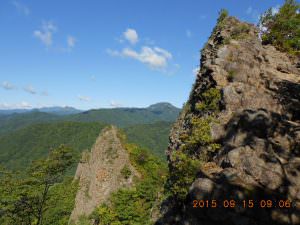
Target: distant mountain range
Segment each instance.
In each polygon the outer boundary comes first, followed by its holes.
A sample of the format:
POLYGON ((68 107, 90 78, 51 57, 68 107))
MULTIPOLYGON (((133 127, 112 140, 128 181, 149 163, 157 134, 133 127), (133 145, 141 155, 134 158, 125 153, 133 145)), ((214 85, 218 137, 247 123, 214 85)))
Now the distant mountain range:
POLYGON ((100 122, 106 124, 112 124, 120 127, 124 127, 141 124, 148 124, 162 121, 167 122, 174 122, 179 115, 180 109, 172 105, 173 104, 163 102, 151 105, 146 108, 121 108, 99 109, 88 110, 83 112, 74 108, 68 107, 54 107, 23 111, 12 111, 3 110, 6 112, 0 111, 0 134, 10 132, 29 125, 47 122, 60 121, 92 122, 100 122))
POLYGON ((56 106, 54 107, 46 107, 31 109, 14 109, 0 110, 0 115, 8 115, 16 113, 24 113, 33 112, 35 111, 49 113, 57 115, 67 115, 74 114, 82 112, 83 111, 72 107, 67 107, 69 106, 63 107, 56 106))

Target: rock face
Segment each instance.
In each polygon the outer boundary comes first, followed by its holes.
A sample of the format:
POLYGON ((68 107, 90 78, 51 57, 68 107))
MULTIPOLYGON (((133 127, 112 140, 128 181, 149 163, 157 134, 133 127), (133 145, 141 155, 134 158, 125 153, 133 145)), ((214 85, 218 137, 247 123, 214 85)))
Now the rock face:
POLYGON ((132 165, 130 163, 128 152, 123 146, 115 126, 104 128, 103 130, 97 139, 91 151, 92 152, 85 152, 77 168, 75 179, 79 179, 79 189, 76 196, 75 202, 75 206, 70 218, 70 221, 77 223, 80 216, 88 216, 92 213, 94 209, 107 200, 111 193, 117 190, 121 187, 132 186, 132 178, 139 175, 132 165), (122 170, 126 167, 131 171, 131 175, 127 177, 122 174, 122 170))
MULTIPOLYGON (((273 46, 262 46, 258 36, 258 30, 251 24, 243 23, 232 17, 228 17, 221 23, 217 25, 202 52, 201 59, 201 67, 187 103, 171 132, 169 147, 167 151, 171 177, 178 162, 177 158, 171 156, 180 151, 188 144, 183 137, 191 134, 193 129, 192 118, 200 118, 215 117, 209 125, 212 141, 220 146, 217 150, 211 152, 204 160, 199 158, 201 165, 192 183, 184 201, 177 201, 176 196, 162 207, 163 217, 156 224, 178 224, 193 225, 197 224, 210 225, 214 224, 231 225, 276 224, 300 224, 300 79, 299 60, 276 50, 273 46), (205 93, 212 88, 219 90, 221 95, 217 105, 217 110, 204 110, 205 107, 197 107, 205 101, 205 93), (194 200, 208 200, 208 206, 200 207, 194 207, 194 200), (235 206, 226 207, 226 202, 234 199, 235 206), (212 205, 212 200, 216 200, 218 205, 215 209, 212 205), (266 202, 273 205, 265 206, 266 202)), ((197 160, 202 151, 207 150, 208 146, 199 144, 193 152, 185 153, 189 157, 197 160)))

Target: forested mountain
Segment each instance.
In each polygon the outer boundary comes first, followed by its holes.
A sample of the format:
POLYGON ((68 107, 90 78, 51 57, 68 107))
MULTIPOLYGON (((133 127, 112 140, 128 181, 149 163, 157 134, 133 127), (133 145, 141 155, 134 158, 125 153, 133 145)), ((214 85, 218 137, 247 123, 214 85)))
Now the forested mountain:
MULTIPOLYGON (((78 154, 85 150, 89 150, 96 139, 96 138, 105 124, 97 122, 75 122, 71 121, 61 122, 49 122, 47 123, 35 124, 27 126, 9 133, 0 135, 0 164, 4 165, 11 169, 21 169, 27 167, 31 161, 45 156, 50 148, 55 148, 62 144, 72 147, 78 154)), ((140 124, 124 128, 124 132, 126 133, 129 142, 138 144, 142 147, 146 148, 160 158, 165 159, 165 151, 167 147, 169 133, 172 123, 166 122, 158 122, 150 124, 140 124)))
POLYGON ((91 110, 77 114, 64 117, 64 120, 81 121, 100 121, 108 124, 112 124, 120 127, 124 127, 132 125, 141 124, 151 123, 159 121, 165 121, 170 122, 175 121, 180 111, 181 110, 177 108, 168 103, 159 103, 150 106, 146 108, 123 108, 107 109, 103 109, 91 110))
POLYGON ((6 133, 12 131, 19 129, 28 125, 35 124, 43 122, 60 121, 90 122, 99 122, 107 124, 112 124, 116 125, 120 127, 124 127, 139 124, 143 124, 152 123, 160 121, 174 122, 177 117, 179 113, 180 109, 177 108, 168 103, 158 103, 145 108, 123 108, 103 109, 99 109, 91 110, 75 114, 69 115, 59 115, 51 113, 42 112, 38 111, 32 111, 24 113, 16 113, 8 115, 0 115, 0 134, 6 133))
POLYGON ((63 144, 73 148, 75 152, 80 153, 86 149, 90 149, 92 145, 95 141, 101 130, 104 126, 104 124, 95 122, 86 123, 82 122, 54 122, 50 123, 35 124, 0 136, 0 164, 6 166, 10 169, 25 169, 30 163, 32 161, 46 156, 50 149, 55 148, 63 144))
POLYGON ((123 128, 128 140, 128 142, 133 143, 135 143, 143 147, 148 149, 157 156, 162 159, 166 159, 165 152, 167 148, 168 144, 168 138, 170 131, 171 128, 173 124, 172 122, 155 122, 157 123, 149 124, 140 124, 123 128))
POLYGON ((9 115, 0 115, 0 134, 9 133, 9 132, 17 130, 17 129, 25 127, 29 125, 46 122, 56 121, 60 119, 60 117, 56 115, 46 113, 42 112, 34 111, 35 112, 21 113, 16 113, 9 115))

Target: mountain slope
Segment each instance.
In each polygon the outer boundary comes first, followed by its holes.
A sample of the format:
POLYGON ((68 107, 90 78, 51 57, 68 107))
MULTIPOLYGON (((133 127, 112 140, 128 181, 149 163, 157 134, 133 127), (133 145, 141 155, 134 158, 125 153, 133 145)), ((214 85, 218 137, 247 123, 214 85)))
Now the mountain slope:
POLYGON ((299 59, 278 51, 272 45, 263 46, 259 39, 257 28, 253 25, 241 22, 233 17, 227 17, 221 14, 217 25, 202 52, 200 64, 201 68, 188 100, 172 130, 167 154, 170 174, 167 189, 171 194, 169 198, 162 206, 163 217, 156 224, 201 224, 205 225, 220 224, 226 225, 239 224, 256 224, 260 225, 271 224, 300 224, 300 131, 300 80, 299 59))
POLYGON ((29 165, 31 161, 43 157, 48 154, 49 149, 57 147, 62 144, 65 144, 73 148, 79 153, 86 149, 90 148, 104 125, 100 123, 65 122, 52 122, 54 123, 35 124, 5 135, 0 135, 0 164, 4 165, 11 169, 24 169, 29 165))
POLYGON ((127 137, 128 142, 133 143, 140 145, 140 146, 148 149, 157 156, 162 159, 166 159, 165 150, 167 149, 168 145, 168 136, 170 132, 173 123, 167 122, 155 122, 157 123, 147 124, 140 124, 132 126, 126 127, 123 129, 127 137))
POLYGON ((112 124, 120 127, 124 127, 132 125, 152 123, 160 121, 165 121, 170 122, 175 121, 180 111, 179 109, 175 107, 168 103, 159 103, 145 108, 126 108, 104 109, 92 110, 81 113, 75 115, 71 115, 64 118, 64 120, 81 121, 85 122, 89 121, 100 121, 108 124, 112 124))
POLYGON ((34 111, 32 112, 20 113, 16 113, 9 115, 1 115, 0 118, 0 134, 9 133, 9 132, 17 130, 17 129, 25 127, 29 125, 45 122, 57 121, 60 117, 56 115, 46 113, 42 112, 34 111))
MULTIPOLYGON (((33 160, 46 155, 49 149, 60 145, 61 144, 67 144, 75 148, 76 151, 80 152, 91 147, 99 132, 104 125, 97 122, 52 122, 50 123, 34 124, 9 133, 0 135, 0 164, 4 165, 12 169, 20 169, 24 168, 33 160)), ((151 124, 141 124, 128 127, 123 129, 130 143, 134 143, 144 148, 146 148, 160 158, 165 160, 165 151, 168 145, 168 136, 172 123, 164 122, 158 122, 151 124)))

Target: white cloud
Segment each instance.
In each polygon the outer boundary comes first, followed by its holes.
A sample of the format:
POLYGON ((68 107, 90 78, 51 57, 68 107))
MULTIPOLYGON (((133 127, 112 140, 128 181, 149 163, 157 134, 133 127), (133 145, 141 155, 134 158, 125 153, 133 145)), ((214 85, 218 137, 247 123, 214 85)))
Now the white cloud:
POLYGON ((12 3, 17 10, 19 12, 27 16, 31 13, 30 12, 29 8, 25 5, 17 1, 12 1, 12 3))
POLYGON ((34 34, 34 36, 40 40, 46 47, 50 47, 52 45, 53 41, 53 32, 54 34, 57 30, 57 27, 51 22, 47 21, 49 22, 43 22, 40 30, 35 30, 33 34, 34 34))
POLYGON ((22 103, 12 104, 4 103, 0 103, 0 109, 5 109, 3 110, 12 109, 25 109, 32 108, 32 105, 29 103, 25 101, 20 102, 22 103))
POLYGON ((0 103, 0 109, 11 109, 11 105, 6 103, 0 103))
POLYGON ((78 95, 78 97, 80 101, 84 101, 87 102, 91 100, 91 98, 87 96, 78 95))
POLYGON ((165 73, 172 74, 179 69, 179 64, 171 64, 170 62, 174 56, 170 52, 160 47, 154 46, 154 41, 148 38, 143 38, 139 39, 139 37, 136 31, 132 29, 127 29, 123 34, 123 38, 130 42, 132 44, 134 44, 140 40, 145 44, 140 50, 138 50, 132 47, 126 47, 121 50, 106 49, 106 53, 111 56, 116 57, 131 58, 136 60, 148 66, 152 69, 160 70, 160 71, 165 73))
POLYGON ((34 88, 30 85, 25 87, 24 86, 24 91, 25 91, 31 94, 36 94, 37 93, 34 88))
POLYGON ((110 101, 110 106, 116 108, 123 106, 122 105, 122 104, 117 102, 113 100, 110 101))
POLYGON ((158 53, 159 53, 165 57, 167 59, 172 59, 172 54, 166 50, 158 47, 154 47, 154 50, 158 53))
POLYGON ((4 89, 9 90, 15 89, 15 86, 9 82, 5 81, 1 83, 3 84, 1 85, 4 89))
POLYGON ((19 104, 20 109, 21 108, 31 108, 32 107, 31 104, 27 103, 29 102, 23 101, 19 104))
POLYGON ((162 69, 167 67, 168 63, 169 60, 172 59, 172 54, 166 50, 161 48, 157 47, 152 48, 147 46, 143 46, 140 52, 138 52, 129 48, 125 48, 121 51, 123 52, 113 51, 108 51, 109 54, 113 56, 121 56, 135 59, 147 65, 151 68, 156 69, 162 69))
POLYGON ((71 48, 75 47, 76 41, 78 40, 74 39, 76 38, 72 36, 68 36, 67 39, 67 44, 69 48, 71 48))
POLYGON ((192 34, 190 30, 186 30, 186 35, 189 39, 192 35, 192 34))
POLYGON ((123 33, 124 38, 127 40, 132 44, 134 44, 138 42, 138 35, 136 31, 136 30, 129 28, 123 33))

